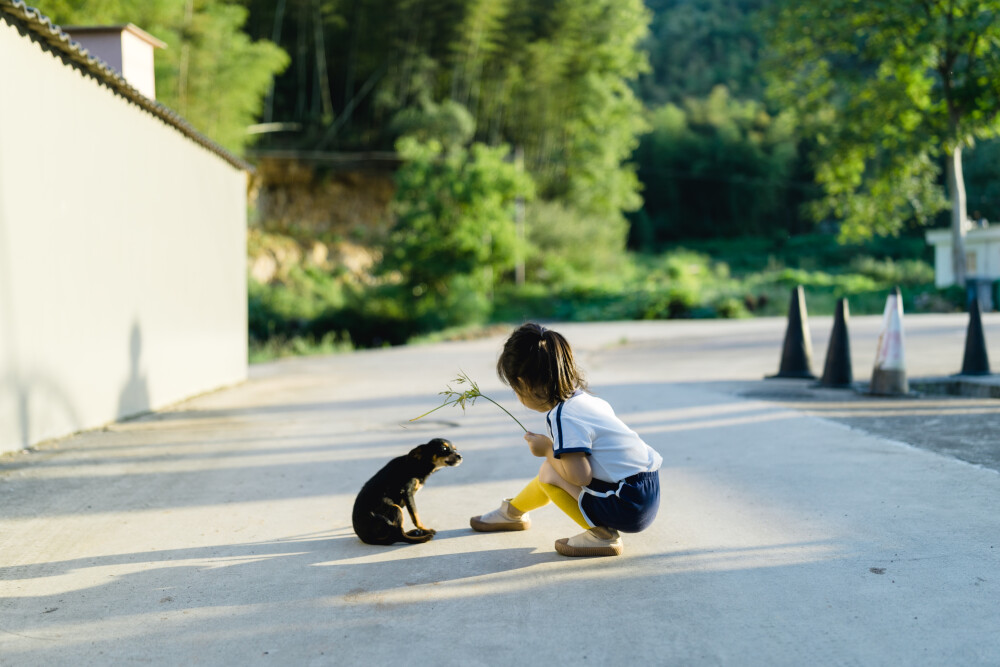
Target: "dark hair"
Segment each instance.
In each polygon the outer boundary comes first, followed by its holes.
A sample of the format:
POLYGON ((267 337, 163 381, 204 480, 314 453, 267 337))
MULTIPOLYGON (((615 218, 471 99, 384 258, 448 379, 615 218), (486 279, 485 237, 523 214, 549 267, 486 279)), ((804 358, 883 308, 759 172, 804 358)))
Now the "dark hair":
POLYGON ((583 389, 587 387, 582 373, 576 365, 571 347, 563 336, 538 324, 529 322, 516 329, 506 341, 497 363, 497 374, 502 381, 513 389, 532 393, 554 405, 567 399, 579 388, 583 389))

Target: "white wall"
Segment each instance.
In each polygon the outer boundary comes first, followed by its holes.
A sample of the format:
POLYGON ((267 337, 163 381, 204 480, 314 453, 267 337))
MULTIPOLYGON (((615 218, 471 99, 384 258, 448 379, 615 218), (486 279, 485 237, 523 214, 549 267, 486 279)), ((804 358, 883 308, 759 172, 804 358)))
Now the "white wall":
POLYGON ((0 154, 0 453, 105 423, 245 379, 247 348, 245 249, 246 175, 241 170, 72 67, 0 20, 0 154))

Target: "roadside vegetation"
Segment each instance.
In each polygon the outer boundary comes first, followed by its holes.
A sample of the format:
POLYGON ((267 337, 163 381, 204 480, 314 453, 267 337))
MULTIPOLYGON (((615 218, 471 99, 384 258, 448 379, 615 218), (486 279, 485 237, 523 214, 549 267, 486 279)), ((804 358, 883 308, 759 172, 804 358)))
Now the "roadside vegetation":
POLYGON ((458 303, 447 327, 425 327, 400 309, 395 291, 378 286, 365 287, 352 278, 296 266, 285 279, 266 285, 250 279, 250 328, 252 361, 302 354, 324 354, 364 347, 399 344, 417 337, 463 337, 494 325, 531 319, 581 321, 785 316, 792 287, 804 285, 810 315, 832 315, 838 298, 848 297, 852 315, 881 314, 889 290, 901 285, 906 312, 944 312, 960 310, 964 293, 960 289, 936 290, 925 241, 920 237, 883 239, 863 245, 840 245, 833 235, 814 234, 774 242, 756 237, 715 241, 693 240, 659 254, 623 253, 613 273, 562 278, 551 284, 506 285, 496 290, 485 308, 466 309, 458 303))

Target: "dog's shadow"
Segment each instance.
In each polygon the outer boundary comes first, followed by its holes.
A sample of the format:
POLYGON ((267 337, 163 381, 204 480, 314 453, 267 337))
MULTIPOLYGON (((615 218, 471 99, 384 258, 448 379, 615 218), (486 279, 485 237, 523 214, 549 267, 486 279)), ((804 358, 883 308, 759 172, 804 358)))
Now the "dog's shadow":
POLYGON ((474 533, 468 528, 455 528, 453 529, 437 531, 433 539, 434 540, 440 540, 451 539, 459 537, 466 537, 474 533))

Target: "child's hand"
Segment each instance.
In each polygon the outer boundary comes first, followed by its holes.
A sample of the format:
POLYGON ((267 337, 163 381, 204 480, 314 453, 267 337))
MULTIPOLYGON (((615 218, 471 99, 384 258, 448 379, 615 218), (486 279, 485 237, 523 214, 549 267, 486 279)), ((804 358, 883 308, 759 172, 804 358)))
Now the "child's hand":
POLYGON ((537 457, 546 457, 548 452, 552 451, 553 443, 550 437, 544 435, 529 432, 525 434, 524 439, 528 442, 531 453, 537 457))

